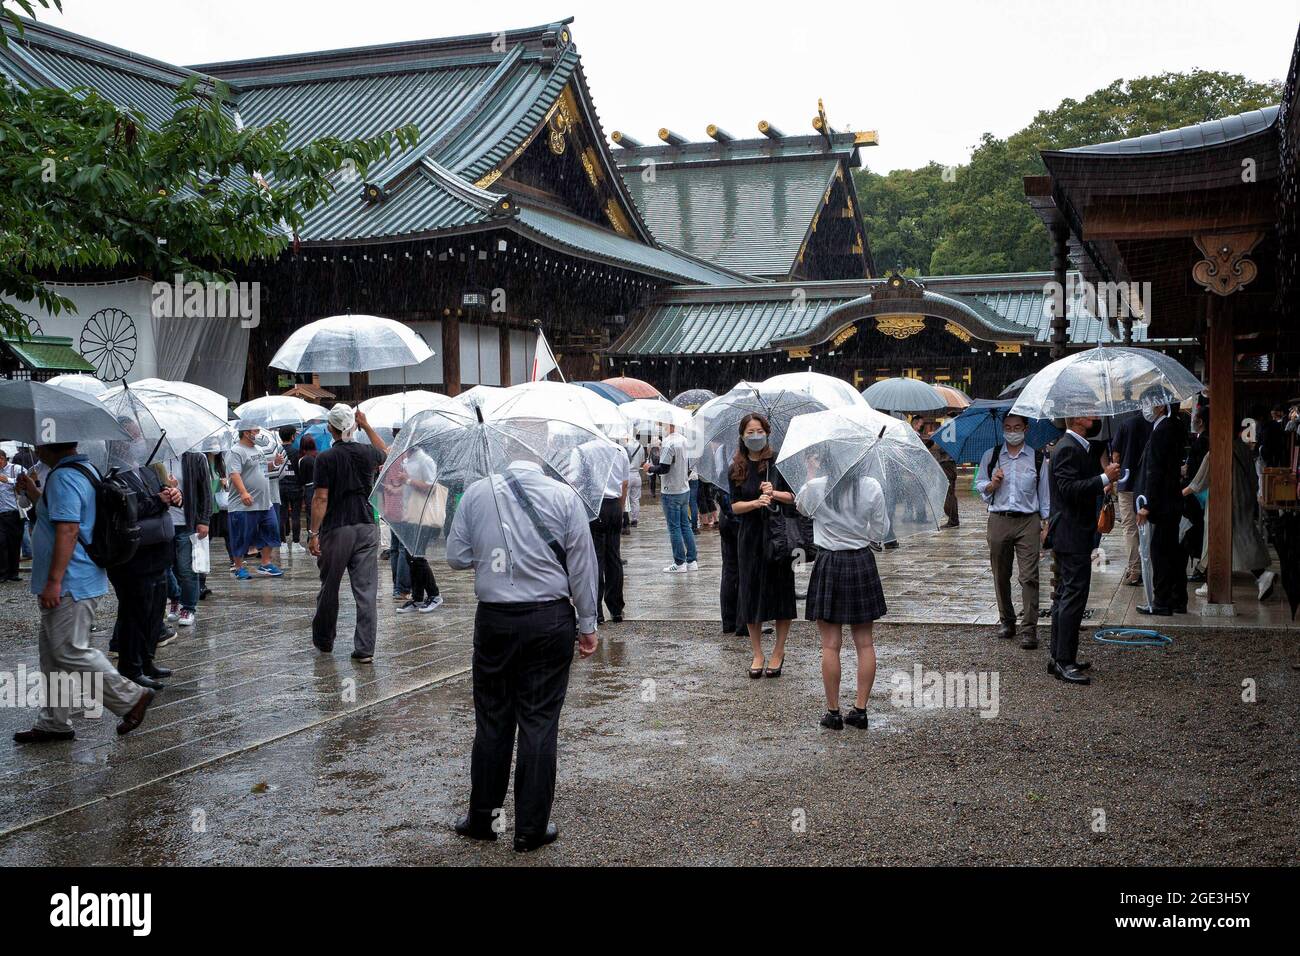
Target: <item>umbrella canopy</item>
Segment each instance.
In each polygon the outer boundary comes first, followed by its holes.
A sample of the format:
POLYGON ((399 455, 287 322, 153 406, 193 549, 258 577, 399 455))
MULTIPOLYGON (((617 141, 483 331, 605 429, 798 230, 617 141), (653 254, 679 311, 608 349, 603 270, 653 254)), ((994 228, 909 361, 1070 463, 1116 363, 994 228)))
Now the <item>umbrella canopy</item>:
POLYGON ((731 460, 739 444, 739 425, 749 413, 763 414, 771 426, 771 446, 775 452, 780 449, 790 422, 797 415, 825 410, 827 406, 803 391, 767 387, 766 383, 750 383, 742 381, 725 394, 708 402, 698 410, 686 432, 692 459, 698 458, 696 469, 701 479, 726 490, 730 484, 728 473, 731 460))
POLYGON ((671 403, 653 399, 634 399, 617 408, 627 421, 636 434, 651 434, 662 431, 661 426, 669 423, 679 430, 687 428, 693 419, 690 412, 671 403))
POLYGON ((626 377, 614 377, 602 380, 601 384, 612 386, 632 398, 665 398, 660 392, 648 383, 636 378, 626 377))
POLYGON ((0 381, 0 433, 8 438, 34 445, 123 439, 131 436, 107 408, 97 400, 73 390, 30 381, 0 381))
POLYGON ((571 383, 538 381, 519 384, 503 390, 488 407, 495 413, 548 417, 553 415, 582 426, 596 425, 607 434, 628 435, 628 425, 618 406, 601 397, 595 392, 571 383))
MULTIPOLYGON (((203 407, 214 415, 224 420, 229 417, 230 404, 226 396, 205 387, 182 381, 165 380, 157 378, 145 378, 130 384, 132 388, 172 392, 203 407)), ((108 390, 108 386, 104 386, 100 394, 108 390)))
POLYGON ((1012 412, 1034 418, 1061 418, 1079 416, 1107 417, 1140 410, 1149 405, 1176 405, 1205 387, 1196 377, 1173 358, 1157 351, 1124 347, 1101 346, 1071 355, 1050 364, 1034 376, 1015 401, 1012 412))
POLYGON ((782 389, 804 393, 820 402, 828 408, 840 406, 867 405, 868 401, 853 386, 841 379, 820 373, 804 371, 780 374, 769 378, 760 383, 762 387, 769 389, 782 389))
POLYGON ((440 393, 417 389, 371 398, 360 403, 358 409, 364 413, 371 426, 377 429, 386 429, 390 431, 401 428, 408 419, 418 412, 434 408, 444 407, 455 403, 455 399, 440 393))
POLYGON ((99 400, 119 421, 130 436, 130 441, 109 441, 106 464, 110 467, 137 468, 156 460, 175 458, 230 430, 227 420, 214 414, 199 404, 172 391, 124 385, 109 390, 99 400))
POLYGON ((672 398, 672 404, 681 408, 693 410, 697 409, 708 401, 718 396, 709 389, 698 388, 685 391, 672 398))
POLYGON ((52 387, 64 389, 88 396, 96 399, 111 387, 92 375, 76 373, 59 375, 50 378, 44 384, 52 387))
POLYGON ((357 372, 421 364, 434 354, 418 333, 406 325, 390 319, 366 315, 339 315, 312 322, 294 331, 277 352, 269 364, 273 367, 295 372, 357 372))
POLYGON ((948 478, 915 431, 905 422, 865 406, 843 406, 816 413, 797 416, 790 424, 775 464, 806 511, 815 517, 821 507, 830 507, 842 515, 852 515, 864 478, 877 480, 884 495, 889 538, 899 538, 922 531, 937 530, 948 489, 948 478))
MULTIPOLYGON (((948 422, 934 434, 933 439, 958 462, 979 462, 984 453, 1003 441, 1002 420, 1012 407, 1012 399, 994 400, 978 399, 959 415, 948 422)), ((1056 440, 1063 432, 1047 420, 1029 419, 1026 442, 1033 448, 1040 448, 1056 440)))
POLYGON ((1023 390, 1034 376, 1031 374, 1016 380, 1001 391, 997 397, 1000 399, 1005 399, 1018 397, 1023 390))
POLYGON ((959 411, 970 406, 972 401, 965 393, 954 387, 935 383, 932 387, 946 400, 945 408, 950 411, 959 411))
POLYGON ((477 385, 455 396, 455 400, 471 410, 477 407, 489 408, 496 404, 507 392, 506 388, 495 386, 477 385))
POLYGON ((245 402, 234 409, 235 415, 240 421, 256 425, 262 428, 276 428, 287 425, 300 426, 312 421, 325 419, 328 415, 328 410, 321 406, 296 397, 285 395, 268 395, 245 402))
MULTIPOLYGON (((424 555, 446 519, 447 501, 481 479, 502 475, 511 462, 522 459, 540 463, 548 476, 571 487, 593 519, 599 512, 605 486, 613 466, 613 459, 584 454, 582 449, 592 443, 610 444, 590 422, 585 425, 550 416, 504 412, 499 409, 469 408, 459 404, 420 412, 407 421, 391 448, 370 500, 403 544, 415 555, 424 555), (604 468, 592 464, 603 459, 604 468)), ((493 493, 510 495, 494 481, 493 493)), ((513 535, 502 525, 503 536, 509 542, 513 535)))
POLYGON ((588 381, 580 381, 572 383, 591 390, 615 404, 622 404, 632 400, 630 396, 619 389, 604 382, 588 381))
POLYGON ((318 422, 305 427, 294 440, 294 447, 300 447, 302 437, 311 436, 318 452, 327 450, 332 444, 333 440, 325 423, 318 422))
POLYGON ((936 412, 947 408, 947 403, 943 396, 931 386, 917 379, 901 378, 891 378, 875 382, 861 393, 871 408, 892 412, 911 413, 936 412))

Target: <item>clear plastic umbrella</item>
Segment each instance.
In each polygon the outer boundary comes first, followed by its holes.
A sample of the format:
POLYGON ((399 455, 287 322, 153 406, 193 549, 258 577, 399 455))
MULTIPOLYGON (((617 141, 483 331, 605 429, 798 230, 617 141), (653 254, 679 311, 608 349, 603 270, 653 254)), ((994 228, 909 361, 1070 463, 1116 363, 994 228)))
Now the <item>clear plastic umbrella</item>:
POLYGON ((819 507, 830 506, 841 514, 853 514, 854 495, 863 478, 874 478, 884 493, 890 539, 937 529, 948 490, 948 479, 917 433, 905 422, 867 407, 853 406, 798 416, 791 422, 775 466, 805 505, 806 512, 815 517, 819 507))
POLYGON ((125 385, 109 390, 99 400, 117 419, 131 437, 131 441, 110 441, 106 450, 106 466, 133 469, 161 459, 174 458, 207 442, 215 436, 229 432, 228 422, 197 403, 170 391, 125 385))
POLYGON ((692 420, 691 412, 670 403, 653 399, 635 399, 616 407, 635 434, 640 435, 660 434, 663 430, 661 425, 670 424, 681 430, 689 426, 692 420))
POLYGON ((868 402, 859 391, 846 381, 821 373, 807 371, 778 374, 761 382, 760 386, 766 389, 782 389, 804 393, 820 402, 828 408, 843 406, 866 406, 868 402))
POLYGON ((62 389, 38 382, 0 380, 0 436, 35 445, 68 442, 85 442, 122 437, 126 434, 113 415, 96 399, 71 389, 62 389))
POLYGON ((503 390, 491 407, 494 413, 547 417, 554 414, 579 425, 594 424, 606 435, 623 437, 630 434, 627 422, 620 410, 622 406, 615 405, 595 392, 574 384, 545 381, 520 383, 503 390))
POLYGON ((131 383, 132 388, 168 391, 193 401, 224 420, 229 416, 230 404, 226 396, 211 389, 191 383, 182 381, 165 380, 157 378, 147 378, 131 383))
POLYGON ((485 412, 502 399, 507 393, 509 389, 497 386, 477 385, 457 395, 454 400, 472 410, 479 407, 484 408, 485 412))
POLYGON ((358 372, 420 364, 435 354, 415 330, 394 320, 368 315, 339 315, 315 321, 296 329, 280 348, 270 362, 270 366, 296 372, 358 372))
POLYGON ((947 401, 935 388, 917 379, 901 378, 889 378, 874 383, 863 391, 863 397, 872 408, 886 411, 904 413, 919 413, 941 411, 947 407, 947 401))
POLYGON ((725 394, 707 402, 697 410, 690 424, 685 430, 689 446, 689 454, 701 479, 724 489, 729 487, 728 467, 739 443, 739 425, 749 413, 758 413, 767 419, 772 429, 771 440, 773 450, 780 450, 789 422, 797 415, 826 410, 828 406, 806 392, 742 381, 725 394))
POLYGON ((585 454, 580 449, 592 442, 608 443, 589 419, 585 424, 554 417, 468 408, 457 405, 420 412, 407 421, 392 445, 370 500, 404 546, 417 555, 424 555, 448 519, 448 504, 475 482, 493 475, 500 476, 513 461, 522 460, 538 462, 549 477, 572 487, 593 519, 597 515, 614 460, 585 454))
POLYGON ((78 373, 54 376, 46 381, 45 385, 70 391, 96 399, 111 387, 93 376, 78 373))
MULTIPOLYGON (((363 412, 372 428, 388 443, 392 441, 395 432, 404 426, 405 422, 420 411, 444 407, 463 407, 453 398, 440 393, 416 389, 372 398, 361 402, 357 409, 363 412)), ((365 444, 370 443, 364 432, 359 429, 356 440, 365 444)))
POLYGON ((245 402, 235 408, 235 415, 239 420, 270 429, 285 426, 301 426, 311 421, 325 419, 329 412, 323 406, 308 402, 298 397, 286 395, 268 395, 245 402))
MULTIPOLYGON (((1154 576, 1152 567, 1151 544, 1152 524, 1148 521, 1139 525, 1139 552, 1143 586, 1148 607, 1154 606, 1154 576)), ((1146 496, 1138 495, 1134 506, 1137 511, 1146 506, 1146 496)))
POLYGON ((1202 390, 1205 386, 1174 358, 1157 351, 1137 348, 1099 346, 1053 362, 1034 375, 1017 398, 1010 412, 1033 418, 1061 418, 1079 416, 1107 417, 1136 411, 1153 404, 1177 404, 1202 390))

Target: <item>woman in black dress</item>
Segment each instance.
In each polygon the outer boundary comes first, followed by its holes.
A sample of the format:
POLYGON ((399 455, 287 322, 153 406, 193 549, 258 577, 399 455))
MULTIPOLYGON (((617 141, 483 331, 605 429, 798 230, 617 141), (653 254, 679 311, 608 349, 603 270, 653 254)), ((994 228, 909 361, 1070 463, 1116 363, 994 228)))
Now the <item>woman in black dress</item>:
POLYGON ((783 668, 786 640, 791 622, 796 614, 793 562, 788 556, 769 561, 766 554, 768 511, 772 506, 789 511, 793 508, 794 497, 774 467, 775 453, 771 445, 771 428, 766 418, 752 412, 740 421, 738 447, 729 471, 731 511, 738 520, 737 551, 739 578, 736 623, 746 625, 753 651, 749 677, 780 677, 783 668), (770 658, 765 661, 761 638, 763 621, 775 621, 775 644, 770 658))

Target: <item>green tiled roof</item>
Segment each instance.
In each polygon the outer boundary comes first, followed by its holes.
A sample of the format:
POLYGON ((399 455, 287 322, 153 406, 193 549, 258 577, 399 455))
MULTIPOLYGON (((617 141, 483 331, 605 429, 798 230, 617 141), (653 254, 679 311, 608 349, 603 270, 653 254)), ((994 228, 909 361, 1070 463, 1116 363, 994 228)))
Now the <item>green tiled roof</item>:
POLYGON ((36 335, 24 340, 6 336, 2 339, 4 346, 13 353, 24 366, 33 371, 84 372, 95 374, 95 367, 78 353, 72 346, 72 338, 36 335))
POLYGON ((655 165, 653 178, 642 173, 649 167, 626 165, 627 159, 618 154, 625 183, 655 236, 662 241, 727 268, 759 276, 783 278, 789 275, 812 221, 840 164, 833 154, 792 160, 696 165, 655 165))
MULTIPOLYGON (((713 355, 773 351, 784 347, 781 341, 812 331, 836 309, 863 298, 882 286, 879 280, 855 281, 772 283, 747 287, 679 288, 661 291, 651 305, 609 350, 612 355, 713 355)), ((1051 272, 1003 275, 930 277, 919 280, 926 287, 920 303, 945 303, 982 327, 983 339, 1024 339, 1044 343, 1051 339, 1050 315, 1045 308, 1044 287, 1053 279, 1051 272)), ((1071 312, 1070 341, 1076 344, 1115 341, 1104 321, 1088 312, 1071 312)), ((1134 341, 1147 341, 1145 327, 1134 326, 1134 341)))

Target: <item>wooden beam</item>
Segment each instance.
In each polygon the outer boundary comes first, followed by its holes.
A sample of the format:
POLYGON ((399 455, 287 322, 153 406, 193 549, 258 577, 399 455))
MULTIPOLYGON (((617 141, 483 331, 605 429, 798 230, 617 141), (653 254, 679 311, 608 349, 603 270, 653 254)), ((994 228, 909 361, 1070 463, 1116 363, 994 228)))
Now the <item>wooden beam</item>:
POLYGON ((448 396, 457 396, 461 390, 460 351, 460 337, 459 318, 452 315, 444 315, 441 320, 442 344, 443 351, 442 360, 444 385, 448 396))
POLYGON ((1225 197, 1223 201, 1193 208, 1180 208, 1169 202, 1168 197, 1145 200, 1129 197, 1095 200, 1087 209, 1083 219, 1082 239, 1086 241, 1173 238, 1189 237, 1208 232, 1241 232, 1272 228, 1277 220, 1276 194, 1265 194, 1262 190, 1257 193, 1225 197))
POLYGON ((510 328, 504 324, 499 330, 499 351, 500 383, 502 387, 508 387, 512 384, 511 379, 512 369, 510 349, 511 341, 510 328))
POLYGON ((1205 300, 1208 329, 1207 358, 1210 392, 1209 486, 1210 490, 1208 525, 1209 535, 1206 614, 1226 616, 1232 615, 1232 520, 1233 440, 1236 423, 1234 400, 1234 346, 1231 311, 1236 303, 1206 293, 1205 300))

